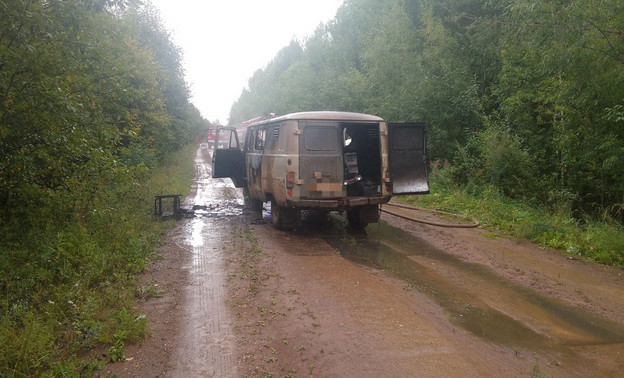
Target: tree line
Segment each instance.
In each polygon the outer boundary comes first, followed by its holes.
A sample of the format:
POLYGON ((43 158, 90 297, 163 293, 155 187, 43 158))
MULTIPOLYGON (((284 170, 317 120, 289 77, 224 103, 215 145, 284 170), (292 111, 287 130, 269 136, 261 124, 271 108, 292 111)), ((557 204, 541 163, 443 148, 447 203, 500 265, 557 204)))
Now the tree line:
POLYGON ((76 357, 98 341, 111 344, 110 357, 122 357, 123 341, 135 333, 132 328, 145 322, 125 308, 130 277, 144 268, 159 231, 150 217, 150 200, 155 193, 147 181, 159 169, 164 158, 188 144, 208 123, 190 102, 181 62, 181 51, 173 44, 156 11, 149 3, 136 0, 0 0, 0 293, 0 375, 82 374, 94 367, 76 357))
MULTIPOLYGON (((27 194, 22 188, 53 191, 70 189, 72 180, 93 177, 111 165, 135 166, 142 163, 148 167, 155 164, 160 156, 185 144, 203 122, 198 110, 189 103, 189 91, 184 81, 180 53, 160 24, 154 9, 130 0, 60 0, 50 1, 4 0, 0 3, 0 141, 2 155, 0 162, 0 206, 5 214, 27 194)), ((35 197, 45 197, 45 193, 31 193, 35 197)))
POLYGON ((271 112, 282 114, 304 110, 339 110, 372 113, 396 122, 422 120, 428 123, 428 148, 430 159, 452 171, 455 182, 477 194, 486 188, 492 188, 507 196, 556 210, 568 211, 576 217, 624 219, 624 3, 616 0, 563 0, 543 2, 524 0, 388 0, 347 0, 339 9, 334 19, 318 27, 314 34, 302 42, 293 41, 279 52, 267 66, 256 71, 231 109, 230 122, 235 123, 271 112))

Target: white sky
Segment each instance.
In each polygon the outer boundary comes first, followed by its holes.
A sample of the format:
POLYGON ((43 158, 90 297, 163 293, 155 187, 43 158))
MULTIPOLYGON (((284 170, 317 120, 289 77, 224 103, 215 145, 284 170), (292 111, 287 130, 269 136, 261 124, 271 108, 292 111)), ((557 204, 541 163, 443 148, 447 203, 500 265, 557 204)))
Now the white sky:
POLYGON ((285 47, 293 39, 303 41, 306 37, 311 36, 318 25, 334 18, 337 10, 344 0, 150 0, 159 9, 165 26, 172 34, 173 40, 183 51, 187 82, 191 86, 192 101, 206 119, 213 121, 218 120, 223 124, 227 124, 230 107, 238 98, 255 71, 265 67, 281 48, 285 47))

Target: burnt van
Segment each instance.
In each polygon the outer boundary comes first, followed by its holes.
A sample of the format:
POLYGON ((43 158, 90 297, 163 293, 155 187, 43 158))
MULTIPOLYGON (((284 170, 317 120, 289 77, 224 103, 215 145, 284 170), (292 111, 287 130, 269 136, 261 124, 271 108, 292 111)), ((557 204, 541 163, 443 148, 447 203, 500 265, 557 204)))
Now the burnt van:
POLYGON ((429 193, 425 144, 425 125, 421 123, 396 124, 386 122, 380 117, 358 113, 321 111, 295 113, 253 123, 247 127, 244 140, 239 141, 236 128, 221 127, 217 133, 218 140, 213 155, 213 178, 231 178, 236 187, 242 187, 254 210, 261 211, 264 202, 270 201, 272 224, 279 229, 293 229, 300 224, 302 210, 337 211, 346 213, 349 224, 356 228, 364 228, 367 224, 378 222, 380 214, 379 206, 388 202, 393 195, 429 193))

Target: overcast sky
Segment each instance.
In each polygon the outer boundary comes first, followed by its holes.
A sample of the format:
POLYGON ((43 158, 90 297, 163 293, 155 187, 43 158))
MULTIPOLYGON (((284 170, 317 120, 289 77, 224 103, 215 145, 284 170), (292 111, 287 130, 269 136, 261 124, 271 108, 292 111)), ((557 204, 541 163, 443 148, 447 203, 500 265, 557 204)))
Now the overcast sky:
POLYGON ((280 49, 294 39, 301 41, 312 34, 318 25, 334 18, 337 10, 344 0, 150 0, 160 11, 161 17, 167 29, 172 32, 174 42, 183 50, 186 75, 193 96, 192 101, 206 119, 213 121, 217 120, 226 125, 231 105, 237 100, 252 74, 258 69, 264 68, 280 49))

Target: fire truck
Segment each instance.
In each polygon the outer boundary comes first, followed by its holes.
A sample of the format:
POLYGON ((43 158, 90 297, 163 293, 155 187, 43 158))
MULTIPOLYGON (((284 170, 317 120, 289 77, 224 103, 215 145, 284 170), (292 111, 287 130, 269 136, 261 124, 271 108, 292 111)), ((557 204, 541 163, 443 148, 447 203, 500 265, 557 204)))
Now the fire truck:
POLYGON ((217 125, 210 124, 209 128, 206 132, 206 138, 209 148, 213 148, 215 144, 216 133, 217 125))

